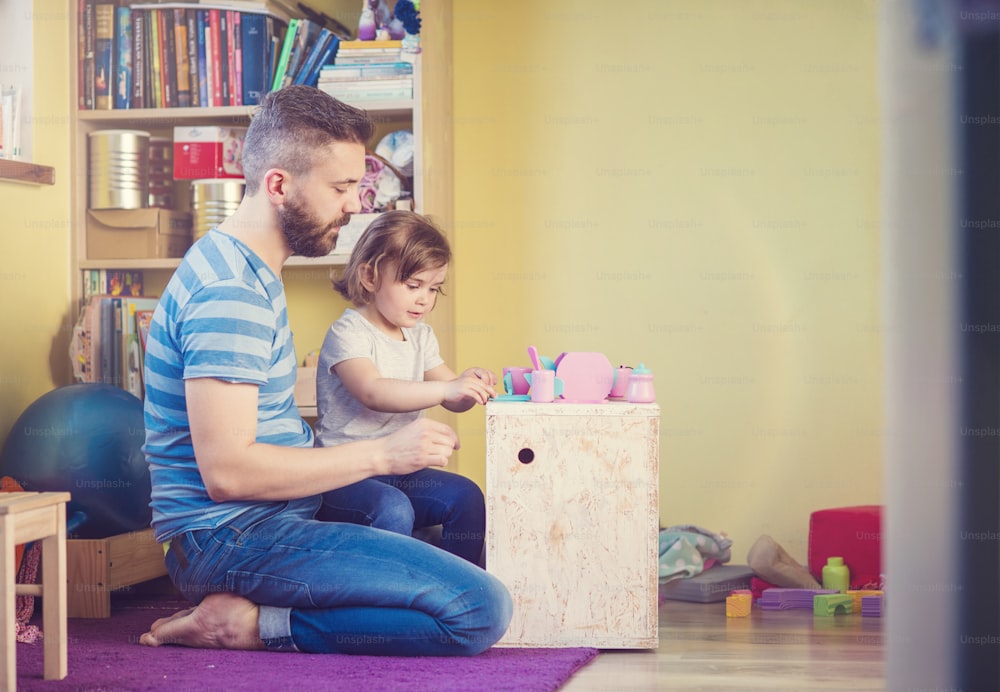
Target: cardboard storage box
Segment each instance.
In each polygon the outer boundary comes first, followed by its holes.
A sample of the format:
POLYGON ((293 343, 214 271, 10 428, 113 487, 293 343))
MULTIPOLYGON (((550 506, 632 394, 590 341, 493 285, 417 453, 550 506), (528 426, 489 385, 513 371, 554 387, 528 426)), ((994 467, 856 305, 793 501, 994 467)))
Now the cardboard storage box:
POLYGON ((243 178, 243 172, 241 160, 243 143, 247 127, 199 126, 177 126, 174 128, 173 175, 175 180, 211 178, 243 178))
POLYGON ((192 243, 192 219, 190 213, 156 208, 130 210, 87 210, 87 259, 134 259, 182 257, 192 243))

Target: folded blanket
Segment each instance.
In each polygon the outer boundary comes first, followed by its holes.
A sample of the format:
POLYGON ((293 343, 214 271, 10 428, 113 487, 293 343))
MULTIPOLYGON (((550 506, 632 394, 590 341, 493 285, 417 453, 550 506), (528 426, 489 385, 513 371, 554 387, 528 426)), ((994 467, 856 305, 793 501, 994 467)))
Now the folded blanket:
POLYGON ((659 581, 664 583, 676 579, 696 576, 715 563, 724 563, 729 561, 732 541, 724 536, 693 525, 680 525, 661 529, 659 536, 659 581))

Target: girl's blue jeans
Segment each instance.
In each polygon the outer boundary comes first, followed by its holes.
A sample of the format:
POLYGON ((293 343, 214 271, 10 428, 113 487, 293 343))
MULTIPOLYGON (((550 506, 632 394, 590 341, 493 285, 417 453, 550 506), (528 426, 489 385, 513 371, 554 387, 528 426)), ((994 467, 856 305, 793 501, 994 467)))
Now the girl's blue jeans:
POLYGON ((317 517, 325 521, 342 521, 370 526, 410 536, 414 530, 438 525, 442 526, 440 548, 476 564, 481 562, 485 534, 486 514, 483 493, 475 482, 459 474, 429 468, 405 475, 376 476, 323 494, 323 505, 317 517))
POLYGON ((321 502, 319 496, 290 502, 262 503, 220 528, 190 531, 173 538, 166 559, 168 571, 176 587, 195 604, 214 591, 239 594, 260 606, 260 635, 268 649, 377 655, 420 656, 474 655, 488 649, 505 633, 513 611, 509 593, 499 580, 471 563, 414 538, 355 524, 319 521, 313 518, 321 502))

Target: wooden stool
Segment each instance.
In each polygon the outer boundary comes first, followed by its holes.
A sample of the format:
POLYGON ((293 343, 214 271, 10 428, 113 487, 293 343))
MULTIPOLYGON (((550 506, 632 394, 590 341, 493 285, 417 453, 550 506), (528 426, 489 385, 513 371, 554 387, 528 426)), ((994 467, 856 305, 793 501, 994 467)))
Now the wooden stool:
POLYGON ((1 682, 6 690, 16 690, 16 595, 30 595, 43 597, 44 679, 57 681, 67 676, 67 609, 66 586, 66 525, 65 506, 70 497, 69 492, 0 492, 0 570, 2 574, 4 594, 0 601, 0 647, 3 651, 4 665, 1 682), (15 546, 41 539, 42 551, 42 585, 16 584, 15 546))

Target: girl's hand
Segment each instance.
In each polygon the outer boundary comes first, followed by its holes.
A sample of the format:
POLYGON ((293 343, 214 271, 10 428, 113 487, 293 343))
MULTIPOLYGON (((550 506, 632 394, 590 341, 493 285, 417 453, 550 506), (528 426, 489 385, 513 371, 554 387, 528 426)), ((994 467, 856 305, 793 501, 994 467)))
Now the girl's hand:
POLYGON ((496 396, 495 386, 497 382, 496 375, 488 369, 476 367, 466 370, 455 379, 445 383, 445 394, 443 404, 450 404, 459 406, 466 405, 470 406, 476 403, 485 405, 489 399, 496 396))

